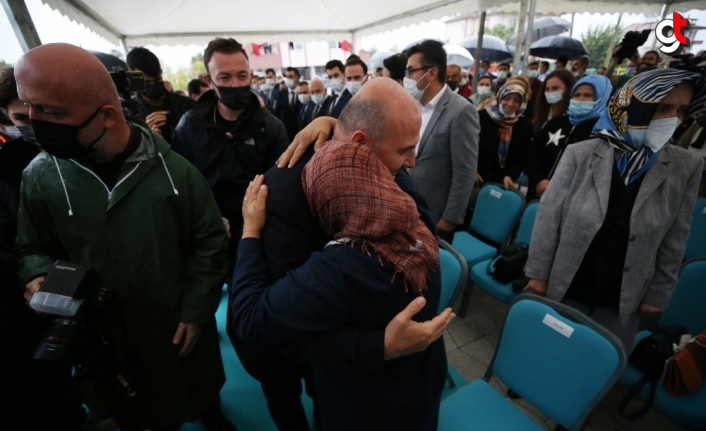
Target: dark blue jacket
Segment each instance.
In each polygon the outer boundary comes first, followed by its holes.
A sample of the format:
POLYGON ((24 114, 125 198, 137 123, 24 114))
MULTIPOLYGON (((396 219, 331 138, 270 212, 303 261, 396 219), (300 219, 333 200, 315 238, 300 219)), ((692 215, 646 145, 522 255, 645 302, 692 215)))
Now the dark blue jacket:
POLYGON ((300 130, 298 117, 299 113, 303 106, 295 95, 295 105, 290 105, 290 95, 289 90, 283 90, 278 93, 278 98, 274 108, 275 115, 284 123, 290 143, 299 131, 300 130))
POLYGON ((314 102, 310 102, 305 105, 300 109, 298 117, 299 125, 300 130, 307 126, 312 120, 313 112, 316 106, 314 102))
MULTIPOLYGON (((312 250, 323 242, 323 238, 312 235, 308 241, 294 234, 304 227, 291 210, 306 211, 309 207, 298 205, 304 194, 295 196, 296 188, 301 189, 301 180, 289 181, 286 196, 293 196, 275 219, 268 208, 268 225, 263 232, 262 240, 248 239, 241 241, 231 296, 231 313, 236 331, 245 341, 268 344, 304 342, 312 336, 347 327, 359 328, 364 332, 382 334, 388 322, 411 302, 413 295, 406 292, 401 276, 390 282, 394 269, 390 263, 381 266, 377 256, 369 256, 351 247, 333 246, 309 256, 312 250), (287 235, 286 220, 296 220, 298 225, 287 235), (284 275, 282 270, 297 267, 296 259, 306 263, 284 275), (270 280, 283 276, 272 287, 270 280), (293 251, 299 244, 299 254, 293 251)), ((382 363, 382 345, 367 350, 369 346, 359 346, 362 351, 375 352, 382 367, 382 379, 369 376, 358 376, 314 365, 315 383, 325 429, 349 430, 435 430, 438 417, 438 409, 446 371, 446 359, 441 338, 423 352, 382 363)), ((441 291, 439 273, 430 280, 426 307, 414 318, 423 321, 435 317, 441 291)), ((401 172, 396 177, 399 185, 412 188, 409 194, 419 202, 424 202, 406 173, 401 172)), ((432 231, 437 233, 432 217, 422 209, 422 217, 432 231)), ((304 224, 313 224, 312 232, 321 231, 310 213, 304 224)), ((265 174, 272 194, 277 188, 265 174)), ((366 339, 372 344, 375 337, 366 339)), ((382 344, 383 336, 376 338, 382 344)))
POLYGON ((334 99, 332 96, 330 104, 336 102, 332 110, 329 104, 329 112, 328 116, 330 116, 337 119, 347 104, 353 96, 351 94, 346 88, 343 92, 334 99))

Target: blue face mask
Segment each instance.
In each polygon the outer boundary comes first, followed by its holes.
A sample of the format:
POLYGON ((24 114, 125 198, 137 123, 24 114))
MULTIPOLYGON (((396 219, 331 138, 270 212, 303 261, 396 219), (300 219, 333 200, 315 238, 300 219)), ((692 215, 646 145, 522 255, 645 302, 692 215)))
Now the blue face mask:
POLYGON ((593 111, 595 102, 589 101, 578 101, 572 99, 569 106, 568 111, 569 115, 580 118, 589 114, 593 111))

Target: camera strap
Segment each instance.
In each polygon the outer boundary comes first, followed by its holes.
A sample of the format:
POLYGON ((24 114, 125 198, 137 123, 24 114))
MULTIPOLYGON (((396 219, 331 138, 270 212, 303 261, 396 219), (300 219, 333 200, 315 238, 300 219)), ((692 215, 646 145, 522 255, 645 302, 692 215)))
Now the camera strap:
MULTIPOLYGON (((105 370, 110 380, 125 397, 129 400, 135 402, 139 400, 141 393, 136 386, 132 377, 119 362, 119 358, 116 347, 110 338, 101 328, 96 325, 95 328, 97 332, 99 344, 104 362, 105 370)), ((128 361, 132 355, 132 349, 128 349, 128 361)))

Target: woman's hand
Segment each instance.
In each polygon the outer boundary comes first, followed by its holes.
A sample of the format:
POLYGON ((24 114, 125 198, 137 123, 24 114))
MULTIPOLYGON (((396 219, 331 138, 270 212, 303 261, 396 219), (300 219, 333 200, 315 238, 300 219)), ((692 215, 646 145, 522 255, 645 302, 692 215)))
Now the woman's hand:
POLYGON ((545 192, 549 185, 550 181, 546 179, 539 182, 536 187, 536 194, 537 196, 541 196, 545 192))
POLYGON ((267 188, 264 184, 264 175, 258 175, 250 184, 247 190, 243 203, 243 217, 244 221, 242 238, 260 238, 260 234, 265 225, 266 213, 266 201, 268 192, 267 188))
POLYGON ((638 309, 638 315, 645 317, 652 318, 664 312, 664 308, 651 305, 644 302, 641 302, 638 309))
POLYGON ((548 281, 546 280, 530 279, 528 284, 523 290, 529 293, 535 294, 539 296, 546 296, 547 291, 548 287, 548 281))
POLYGON ((518 188, 513 179, 508 176, 505 176, 503 180, 503 183, 506 190, 514 189, 517 190, 518 188))
POLYGON ((476 176, 475 180, 475 184, 478 185, 482 184, 484 181, 481 175, 477 173, 476 176))
POLYGON ((314 143, 316 151, 329 139, 337 123, 336 119, 324 116, 315 119, 307 126, 296 135, 293 141, 277 162, 278 168, 291 167, 295 166, 310 146, 314 143))

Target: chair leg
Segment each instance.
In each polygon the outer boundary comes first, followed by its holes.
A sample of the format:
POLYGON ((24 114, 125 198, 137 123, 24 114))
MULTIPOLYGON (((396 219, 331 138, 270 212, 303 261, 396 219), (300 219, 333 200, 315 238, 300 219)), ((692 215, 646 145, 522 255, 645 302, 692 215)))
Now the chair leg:
POLYGON ((469 279, 465 288, 462 295, 462 301, 458 310, 457 315, 461 318, 465 318, 466 314, 469 304, 474 285, 472 281, 469 279))
POLYGON ((447 381, 449 385, 450 388, 455 388, 456 386, 456 384, 452 376, 448 370, 447 371, 447 381))

